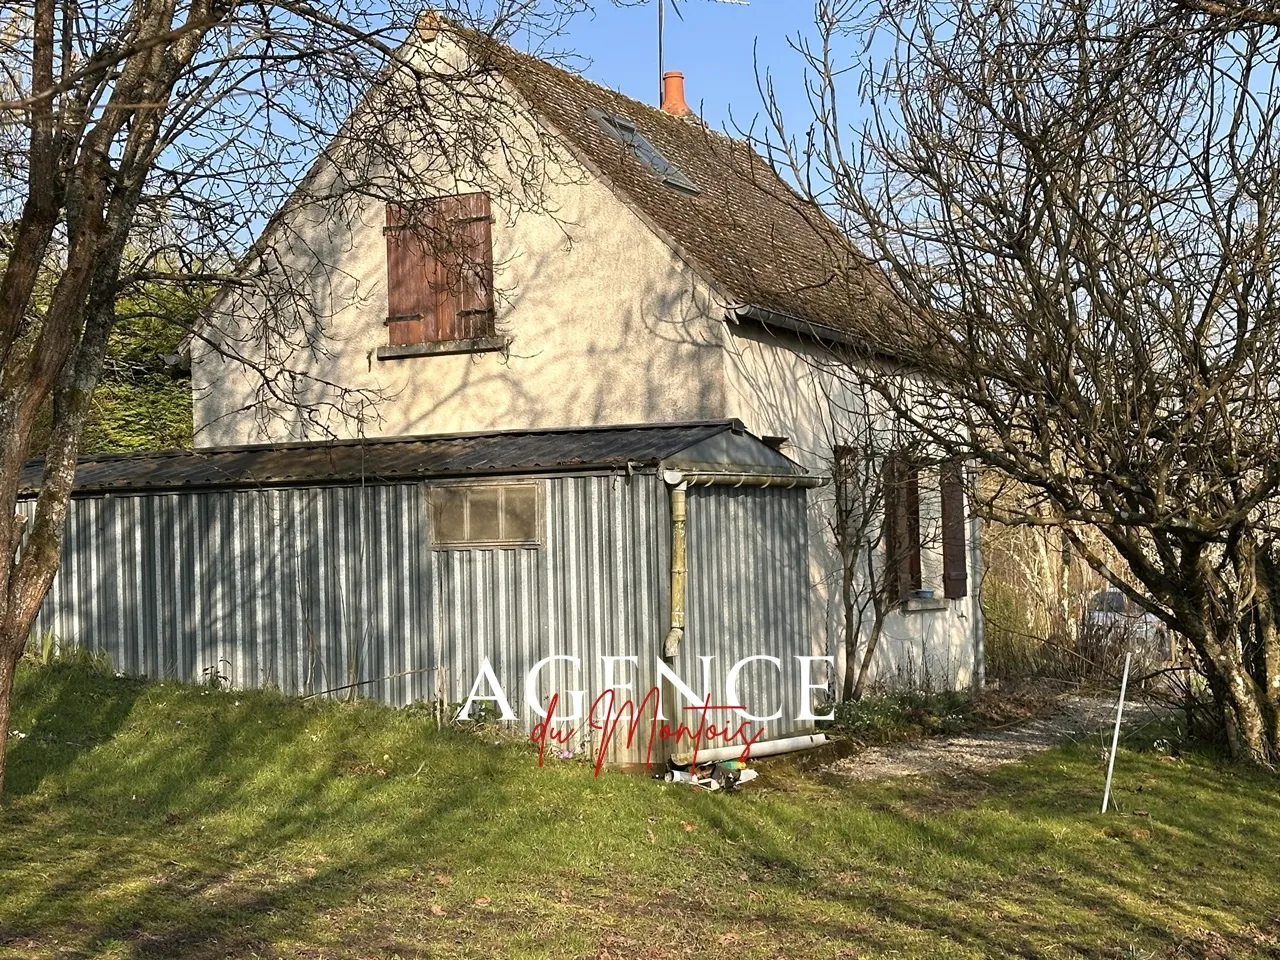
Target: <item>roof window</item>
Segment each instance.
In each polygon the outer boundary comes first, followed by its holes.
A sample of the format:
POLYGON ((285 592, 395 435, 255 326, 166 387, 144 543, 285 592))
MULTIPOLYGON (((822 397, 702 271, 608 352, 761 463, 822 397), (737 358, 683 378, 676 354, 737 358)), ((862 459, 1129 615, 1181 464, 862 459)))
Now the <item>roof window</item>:
POLYGON ((695 195, 701 193, 701 189, 678 167, 668 160, 657 147, 640 132, 632 121, 621 115, 608 113, 593 106, 588 112, 606 134, 631 148, 635 156, 648 167, 666 184, 676 189, 695 195))

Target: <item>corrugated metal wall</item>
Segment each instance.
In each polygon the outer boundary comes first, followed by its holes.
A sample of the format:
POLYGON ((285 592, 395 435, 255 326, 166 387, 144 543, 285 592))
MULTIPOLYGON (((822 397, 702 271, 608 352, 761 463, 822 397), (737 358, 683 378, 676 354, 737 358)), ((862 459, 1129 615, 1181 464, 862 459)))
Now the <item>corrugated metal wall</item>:
POLYGON ((397 705, 432 696, 431 592, 423 588, 430 551, 423 541, 425 506, 420 485, 348 487, 171 493, 73 499, 61 567, 37 622, 37 630, 109 655, 115 668, 125 673, 198 680, 221 674, 235 687, 275 687, 292 694, 313 693, 366 680, 359 692, 397 705))
MULTIPOLYGON (((759 660, 743 667, 736 681, 737 702, 750 708, 748 712, 764 718, 781 709, 781 718, 764 722, 764 739, 772 739, 813 725, 794 722, 801 705, 797 656, 809 655, 809 594, 806 501, 804 490, 712 486, 690 489, 688 507, 689 588, 686 636, 680 653, 688 674, 699 675, 693 666, 699 656, 713 656, 713 683, 721 704, 728 703, 727 674, 736 662, 750 656, 772 656, 781 660, 781 669, 759 660)), ((741 719, 719 711, 716 723, 737 726, 741 719)))
MULTIPOLYGON (((637 658, 614 667, 614 682, 632 684, 637 701, 657 680, 653 664, 668 626, 669 510, 666 487, 652 475, 553 478, 544 482, 545 539, 542 547, 431 549, 424 483, 335 487, 186 492, 76 498, 71 504, 62 565, 37 622, 37 631, 108 654, 118 671, 199 681, 215 672, 236 687, 275 687, 291 694, 319 693, 357 683, 356 692, 395 705, 434 698, 442 666, 448 703, 465 700, 484 657, 489 659, 514 710, 526 718, 524 678, 534 663, 551 656, 578 656, 582 670, 558 660, 540 672, 537 694, 543 704, 559 689, 564 713, 572 690, 588 690, 585 707, 605 685, 604 656, 637 658)), ((769 736, 787 732, 798 701, 793 656, 807 652, 808 624, 804 491, 702 488, 690 493, 689 629, 678 669, 690 686, 699 687, 698 655, 715 656, 717 697, 731 662, 752 654, 772 654, 786 660, 786 683, 767 663, 744 670, 740 689, 750 703, 783 704, 785 722, 769 725, 769 736)), ((611 760, 636 759, 644 743, 627 752, 615 742, 611 760)))

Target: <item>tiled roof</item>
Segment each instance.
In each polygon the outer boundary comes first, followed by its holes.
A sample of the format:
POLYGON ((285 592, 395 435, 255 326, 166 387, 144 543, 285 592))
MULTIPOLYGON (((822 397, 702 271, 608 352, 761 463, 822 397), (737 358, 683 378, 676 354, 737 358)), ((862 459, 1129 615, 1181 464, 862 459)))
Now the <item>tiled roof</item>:
MULTIPOLYGON (((687 423, 532 430, 331 442, 296 443, 88 456, 79 459, 74 492, 83 493, 201 487, 239 487, 268 485, 356 483, 450 477, 590 471, 650 467, 697 444, 726 433, 744 434, 743 424, 733 419, 687 423)), ((20 484, 25 495, 37 492, 43 466, 40 460, 25 464, 20 484)))
POLYGON ((791 189, 747 143, 710 131, 697 119, 681 119, 492 41, 468 34, 475 57, 495 67, 521 94, 528 104, 567 139, 579 156, 596 169, 637 212, 666 235, 731 300, 863 337, 879 326, 870 322, 876 292, 887 289, 879 272, 849 244, 830 219, 791 189), (607 134, 589 112, 593 108, 625 117, 701 189, 696 196, 665 183, 623 143, 607 134))

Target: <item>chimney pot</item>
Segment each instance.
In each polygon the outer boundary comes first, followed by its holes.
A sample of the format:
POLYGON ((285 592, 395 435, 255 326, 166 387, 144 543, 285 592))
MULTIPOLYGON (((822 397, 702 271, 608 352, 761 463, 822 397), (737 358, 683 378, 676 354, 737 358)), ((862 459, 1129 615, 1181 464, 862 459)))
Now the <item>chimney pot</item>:
POLYGON ((684 83, 684 74, 679 71, 669 71, 663 74, 663 93, 661 109, 671 115, 680 118, 691 116, 693 112, 685 100, 684 83))

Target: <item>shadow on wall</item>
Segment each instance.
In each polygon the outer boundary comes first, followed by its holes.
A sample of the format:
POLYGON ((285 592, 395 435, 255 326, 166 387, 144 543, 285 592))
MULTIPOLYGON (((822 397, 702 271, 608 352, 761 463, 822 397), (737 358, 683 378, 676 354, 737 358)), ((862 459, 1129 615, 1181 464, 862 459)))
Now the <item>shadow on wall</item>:
MULTIPOLYGON (((796 338, 786 338, 745 323, 737 323, 727 329, 725 360, 730 414, 741 418, 756 435, 787 437, 783 451, 816 475, 831 475, 833 451, 843 437, 859 432, 849 423, 862 412, 842 390, 839 382, 825 374, 814 352, 796 338)), ((834 493, 830 485, 811 490, 808 502, 810 550, 808 558, 814 655, 835 655, 836 665, 828 679, 834 690, 844 670, 843 620, 841 598, 841 559, 833 537, 834 493)))
MULTIPOLYGON (((902 444, 897 425, 853 366, 794 336, 744 324, 730 327, 726 358, 729 368, 730 412, 740 416, 754 433, 788 437, 784 451, 814 472, 833 476, 836 448, 846 448, 860 462, 879 461, 902 444)), ((961 688, 972 682, 974 640, 971 616, 977 602, 971 597, 936 611, 888 614, 869 674, 881 685, 961 688)), ((844 679, 848 658, 845 630, 844 559, 836 541, 836 488, 832 484, 812 491, 809 502, 810 554, 815 653, 836 657, 835 678, 844 679)), ((854 556, 852 609, 864 618, 854 662, 860 663, 873 616, 865 551, 871 549, 879 578, 884 576, 884 545, 874 522, 866 531, 876 542, 854 556)), ((935 486, 921 491, 937 509, 922 517, 920 541, 926 585, 942 584, 940 497, 935 486)), ((867 503, 877 498, 870 496, 854 499, 867 503)))
MULTIPOLYGON (((410 434, 453 431, 461 409, 474 425, 462 429, 514 429, 543 426, 575 426, 710 419, 725 416, 717 325, 707 319, 713 307, 691 285, 687 290, 674 289, 647 279, 635 310, 610 318, 608 336, 587 336, 553 355, 532 338, 512 327, 513 342, 508 356, 481 355, 471 358, 459 380, 446 391, 432 396, 431 410, 404 419, 395 404, 415 390, 419 376, 430 376, 432 357, 398 361, 405 380, 371 433, 410 434)), ((521 316, 555 317, 555 323, 569 328, 586 320, 579 311, 565 313, 557 298, 539 296, 535 270, 529 278, 530 293, 521 301, 521 316)))
POLYGON ((434 696, 433 661, 426 647, 431 611, 423 544, 406 541, 407 530, 424 530, 425 506, 420 485, 369 485, 364 487, 282 488, 73 499, 61 567, 37 620, 36 631, 110 658, 113 668, 127 674, 246 687, 278 688, 294 695, 344 688, 400 705, 434 696), (399 584, 403 589, 378 589, 378 584, 399 584))
MULTIPOLYGON (((241 336, 241 351, 254 363, 210 360, 197 397, 198 443, 219 445, 281 439, 393 435, 700 419, 725 415, 720 310, 688 266, 646 232, 643 251, 596 249, 543 243, 511 260, 520 287, 505 291, 498 317, 498 332, 513 338, 508 352, 377 360, 376 349, 388 342, 380 297, 383 255, 361 255, 361 276, 310 269, 305 277, 281 284, 289 292, 279 307, 297 317, 286 325, 303 332, 291 343, 277 342, 273 348, 288 354, 285 374, 278 359, 262 367, 253 357, 252 337, 241 336)), ((327 244, 309 243, 306 264, 327 256, 340 262, 351 239, 341 224, 330 229, 327 244)), ((592 233, 588 242, 620 244, 641 229, 637 221, 614 236, 592 233)), ((245 324, 254 329, 280 327, 263 316, 245 324)))

